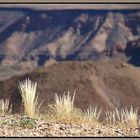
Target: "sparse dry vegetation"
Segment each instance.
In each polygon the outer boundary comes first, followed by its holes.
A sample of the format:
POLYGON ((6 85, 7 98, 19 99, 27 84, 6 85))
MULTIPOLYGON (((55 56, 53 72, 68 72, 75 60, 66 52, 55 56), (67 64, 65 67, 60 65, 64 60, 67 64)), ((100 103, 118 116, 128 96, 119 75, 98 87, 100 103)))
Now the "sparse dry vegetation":
POLYGON ((32 80, 27 79, 24 81, 19 83, 19 87, 21 95, 23 100, 24 106, 24 111, 25 115, 32 117, 37 116, 39 113, 39 109, 41 105, 41 102, 39 105, 38 100, 38 95, 36 90, 37 86, 37 83, 35 82, 30 81, 32 80))
POLYGON ((77 92, 74 92, 72 97, 70 96, 70 92, 67 93, 69 94, 65 94, 61 95, 56 94, 54 100, 54 104, 49 105, 50 109, 49 118, 50 119, 54 120, 58 122, 69 123, 76 123, 74 124, 81 123, 83 121, 84 117, 82 115, 82 111, 79 109, 74 107, 74 103, 75 93, 77 92))
POLYGON ((57 115, 59 116, 63 115, 61 116, 66 116, 66 117, 71 115, 73 113, 74 109, 74 103, 75 91, 72 98, 69 93, 69 91, 67 95, 65 93, 61 96, 60 94, 60 97, 57 93, 55 96, 54 110, 57 115))
MULTIPOLYGON (((39 116, 39 109, 41 106, 41 102, 39 105, 38 100, 38 95, 36 94, 37 88, 37 83, 32 81, 28 79, 24 80, 26 81, 20 82, 19 86, 24 105, 24 115, 28 116, 30 117, 25 117, 21 116, 19 119, 12 118, 9 120, 1 121, 2 126, 3 125, 7 125, 16 127, 16 126, 24 128, 32 129, 32 128, 36 129, 38 124, 37 125, 37 120, 35 121, 33 117, 37 116, 38 114, 38 118, 42 118, 48 122, 52 122, 56 124, 62 124, 60 123, 67 125, 69 124, 74 125, 83 125, 93 127, 91 126, 98 127, 104 127, 102 126, 108 127, 121 128, 125 130, 129 130, 130 131, 126 131, 126 135, 131 136, 139 136, 139 133, 134 131, 133 133, 132 129, 138 128, 138 109, 134 109, 131 105, 130 109, 126 108, 120 110, 116 108, 116 109, 112 111, 108 110, 105 111, 105 122, 104 120, 100 120, 100 116, 103 112, 103 110, 102 109, 98 109, 97 106, 90 106, 87 110, 83 111, 79 108, 74 107, 75 92, 76 94, 75 90, 72 97, 69 91, 66 95, 65 93, 61 95, 55 94, 54 101, 54 103, 49 105, 49 109, 47 110, 47 114, 44 114, 43 117, 39 116)), ((11 113, 11 108, 9 104, 9 100, 0 100, 0 110, 2 115, 6 115, 11 113)), ((76 134, 76 129, 75 132, 76 134)))
POLYGON ((114 111, 108 111, 108 110, 105 112, 106 116, 106 124, 114 126, 112 125, 118 125, 119 127, 126 128, 138 128, 138 109, 134 109, 131 105, 130 109, 125 108, 120 110, 116 108, 114 111))
POLYGON ((93 123, 98 123, 99 121, 100 116, 102 111, 102 109, 100 109, 98 110, 97 106, 95 107, 91 107, 91 106, 85 111, 85 115, 86 121, 87 119, 90 123, 95 122, 93 123))
POLYGON ((1 99, 0 102, 0 115, 7 115, 11 114, 12 109, 10 108, 13 107, 9 104, 9 100, 7 99, 5 100, 1 99))

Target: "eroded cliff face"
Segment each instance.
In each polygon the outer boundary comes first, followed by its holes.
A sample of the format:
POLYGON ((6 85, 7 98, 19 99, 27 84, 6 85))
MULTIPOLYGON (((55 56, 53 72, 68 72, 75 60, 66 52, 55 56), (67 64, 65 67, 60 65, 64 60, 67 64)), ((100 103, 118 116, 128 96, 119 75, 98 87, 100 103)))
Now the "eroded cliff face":
POLYGON ((55 62, 71 60, 95 60, 106 57, 117 57, 130 58, 129 62, 139 66, 139 56, 135 59, 133 58, 134 56, 132 52, 139 50, 140 26, 140 10, 74 10, 46 10, 42 11, 23 8, 20 9, 16 8, 1 8, 0 11, 0 63, 1 67, 8 67, 12 65, 14 71, 17 66, 21 68, 25 71, 31 70, 39 66, 45 66, 55 62))

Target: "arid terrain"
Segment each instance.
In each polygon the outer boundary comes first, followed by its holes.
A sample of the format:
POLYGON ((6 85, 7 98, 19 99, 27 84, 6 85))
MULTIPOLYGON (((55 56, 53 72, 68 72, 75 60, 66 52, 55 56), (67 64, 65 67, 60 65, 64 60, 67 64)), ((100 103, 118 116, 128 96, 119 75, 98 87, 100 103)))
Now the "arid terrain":
MULTIPOLYGON (((113 110, 116 108, 120 109, 133 107, 135 109, 140 107, 140 5, 101 5, 86 5, 86 8, 81 5, 74 7, 71 5, 65 5, 65 8, 60 5, 0 5, 0 99, 4 100, 9 99, 11 105, 12 103, 12 115, 0 115, 0 136, 17 136, 21 137, 28 136, 59 137, 68 136, 72 137, 79 136, 97 136, 101 137, 112 136, 139 136, 139 118, 138 121, 138 126, 134 128, 125 129, 115 126, 109 126, 102 124, 94 126, 71 124, 72 123, 66 124, 63 122, 50 122, 40 118, 33 120, 28 117, 18 116, 23 114, 24 107, 19 88, 19 82, 23 81, 28 78, 32 81, 37 82, 38 102, 43 101, 39 110, 40 114, 46 114, 50 108, 49 105, 54 103, 54 98, 56 94, 61 95, 69 91, 71 96, 75 92, 74 106, 81 109, 83 111, 90 106, 96 106, 99 108, 113 110), (31 126, 33 128, 27 128, 31 126)), ((106 114, 104 112, 101 114, 100 121, 104 119, 106 114)), ((138 115, 140 114, 140 110, 138 110, 138 115)))
POLYGON ((51 122, 47 122, 40 119, 31 119, 27 117, 19 116, 1 116, 0 119, 2 125, 0 127, 0 136, 5 137, 139 137, 140 135, 139 128, 128 129, 124 129, 117 127, 114 126, 110 127, 111 126, 97 125, 92 126, 86 125, 76 125, 60 123, 51 122), (27 124, 21 123, 20 125, 15 123, 18 120, 22 121, 25 120, 29 120, 34 123, 33 124, 25 125, 27 124))
POLYGON ((62 94, 65 92, 70 91, 72 95, 75 89, 76 90, 75 101, 75 105, 83 109, 87 108, 90 105, 96 105, 100 107, 113 109, 114 107, 121 108, 126 106, 128 107, 132 106, 136 107, 140 106, 140 88, 139 84, 140 78, 140 69, 129 64, 125 63, 120 60, 116 59, 108 59, 104 60, 95 61, 81 62, 63 62, 58 64, 54 64, 48 67, 42 67, 37 70, 35 70, 28 74, 21 76, 17 76, 5 81, 0 83, 0 88, 1 98, 9 98, 13 105, 13 111, 19 111, 20 108, 21 98, 18 87, 19 81, 23 81, 24 79, 28 78, 38 83, 37 90, 39 93, 39 99, 44 101, 41 108, 42 112, 45 112, 44 107, 46 108, 47 104, 53 102, 55 93, 62 94))
POLYGON ((100 9, 98 11, 93 4, 93 9, 64 9, 47 9, 43 9, 28 7, 19 7, 15 5, 15 7, 4 7, 4 6, 0 8, 0 53, 0 80, 7 79, 15 75, 21 75, 28 72, 41 66, 47 66, 55 62, 68 61, 79 61, 94 60, 103 59, 107 57, 118 57, 125 61, 132 64, 136 66, 140 66, 139 59, 139 47, 140 43, 139 39, 140 31, 139 27, 140 21, 139 19, 140 15, 140 11, 137 5, 133 5, 123 8, 118 9, 117 6, 113 10, 113 5, 108 6, 111 8, 100 9))

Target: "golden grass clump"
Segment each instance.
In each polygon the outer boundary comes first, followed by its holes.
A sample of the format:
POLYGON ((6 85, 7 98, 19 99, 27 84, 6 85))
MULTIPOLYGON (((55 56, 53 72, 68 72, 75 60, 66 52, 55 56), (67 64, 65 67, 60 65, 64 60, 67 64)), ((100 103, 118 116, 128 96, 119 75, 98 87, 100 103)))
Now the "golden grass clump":
POLYGON ((114 125, 125 128, 137 128, 138 126, 138 109, 134 109, 131 105, 130 109, 125 108, 120 110, 116 108, 114 111, 107 111, 105 112, 106 116, 106 123, 109 125, 114 125))
POLYGON ((88 122, 89 121, 91 123, 98 123, 99 122, 100 114, 101 116, 102 109, 99 109, 98 111, 97 106, 93 107, 90 106, 85 112, 85 120, 86 118, 88 122))
POLYGON ((65 94, 65 93, 62 95, 55 94, 54 101, 54 103, 50 105, 49 104, 50 110, 50 111, 47 116, 49 120, 50 120, 62 123, 79 124, 84 121, 84 117, 82 115, 82 111, 79 109, 74 107, 74 105, 75 91, 72 97, 70 94, 70 92, 67 93, 69 94, 65 94))
POLYGON ((70 95, 69 91, 68 94, 58 95, 57 93, 54 98, 54 103, 50 105, 49 104, 50 110, 50 111, 47 116, 48 118, 46 119, 63 123, 78 124, 86 124, 90 125, 93 124, 98 123, 99 118, 101 113, 101 110, 98 111, 96 106, 95 108, 90 107, 87 111, 83 112, 82 111, 81 109, 74 107, 74 105, 75 91, 73 95, 74 96, 70 96, 70 95))
POLYGON ((1 99, 0 102, 0 114, 3 115, 7 115, 11 114, 12 110, 12 106, 10 106, 9 101, 8 99, 5 100, 1 99))
POLYGON ((69 91, 67 95, 65 93, 62 95, 55 94, 54 101, 54 103, 50 105, 49 106, 51 110, 51 117, 55 117, 53 118, 58 121, 68 122, 72 121, 73 118, 77 116, 76 111, 76 109, 74 107, 74 103, 75 91, 74 93, 72 97, 71 98, 69 91))
POLYGON ((55 106, 54 104, 56 114, 59 115, 69 116, 74 110, 74 103, 75 91, 72 98, 69 93, 69 91, 67 95, 65 95, 65 94, 61 96, 60 94, 60 97, 57 93, 55 96, 55 106))
POLYGON ((24 114, 28 116, 33 117, 39 115, 39 111, 41 104, 41 102, 39 105, 38 100, 38 95, 36 91, 37 86, 37 82, 32 82, 31 80, 27 79, 26 80, 19 83, 20 94, 21 94, 24 105, 24 114))

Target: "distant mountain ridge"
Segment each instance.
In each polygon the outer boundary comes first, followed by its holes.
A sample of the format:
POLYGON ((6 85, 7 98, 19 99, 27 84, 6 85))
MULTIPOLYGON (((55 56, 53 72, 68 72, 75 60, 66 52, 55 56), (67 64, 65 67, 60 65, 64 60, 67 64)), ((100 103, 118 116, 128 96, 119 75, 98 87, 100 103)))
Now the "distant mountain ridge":
POLYGON ((132 9, 128 10, 124 9, 118 10, 39 10, 24 8, 0 8, 0 67, 10 66, 15 67, 20 67, 24 72, 31 70, 40 66, 47 66, 51 63, 63 61, 73 61, 77 60, 81 61, 90 60, 96 60, 100 58, 109 57, 119 57, 130 58, 129 62, 135 65, 140 65, 139 58, 133 59, 133 55, 129 48, 134 49, 139 49, 140 29, 140 9, 132 9))

